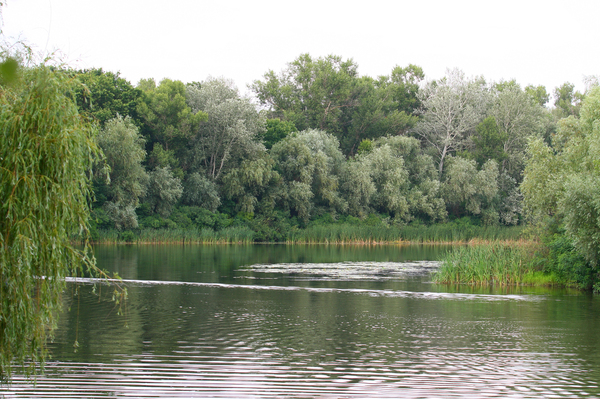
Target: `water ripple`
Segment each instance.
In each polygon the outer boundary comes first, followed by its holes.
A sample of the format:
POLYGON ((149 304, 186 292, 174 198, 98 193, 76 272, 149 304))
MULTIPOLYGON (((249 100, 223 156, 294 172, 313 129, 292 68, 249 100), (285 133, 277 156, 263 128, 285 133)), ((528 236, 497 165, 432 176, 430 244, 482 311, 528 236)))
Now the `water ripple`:
POLYGON ((104 284, 117 283, 124 284, 128 286, 181 286, 204 287, 235 289, 279 291, 303 291, 319 293, 340 293, 344 292, 363 295, 367 295, 373 297, 384 297, 413 298, 435 300, 443 299, 446 300, 473 300, 496 301, 539 301, 547 298, 541 295, 516 295, 453 293, 443 292, 420 292, 396 290, 382 290, 351 288, 325 288, 293 286, 276 286, 260 285, 193 282, 171 281, 145 280, 122 279, 120 280, 92 278, 76 278, 66 277, 67 282, 73 282, 89 284, 104 284))

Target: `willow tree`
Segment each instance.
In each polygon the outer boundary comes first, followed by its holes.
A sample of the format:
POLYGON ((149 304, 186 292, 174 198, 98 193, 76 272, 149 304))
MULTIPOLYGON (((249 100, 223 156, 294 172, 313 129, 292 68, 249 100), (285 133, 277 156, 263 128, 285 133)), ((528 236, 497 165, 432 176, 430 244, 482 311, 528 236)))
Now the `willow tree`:
POLYGON ((23 69, 12 84, 0 86, 0 372, 1 380, 9 379, 15 365, 24 367, 24 373, 31 374, 46 357, 45 336, 56 324, 56 317, 60 302, 60 295, 65 286, 65 278, 94 267, 93 260, 87 245, 80 249, 72 244, 73 234, 87 236, 91 191, 90 186, 92 166, 99 153, 94 139, 95 129, 83 121, 72 98, 72 90, 75 84, 65 73, 53 71, 45 66, 23 69))
POLYGON ((108 198, 104 208, 118 230, 138 227, 138 222, 135 210, 139 204, 139 199, 146 194, 146 188, 149 178, 142 164, 147 155, 144 146, 145 141, 139 132, 132 119, 128 117, 124 118, 119 115, 105 123, 105 127, 99 132, 97 141, 103 152, 106 164, 110 168, 109 183, 105 191, 108 198))
POLYGON ((315 210, 319 209, 324 212, 346 212, 348 206, 345 200, 340 196, 339 187, 339 176, 343 168, 345 160, 343 155, 339 148, 339 141, 332 135, 323 131, 310 129, 292 134, 273 146, 270 153, 276 164, 275 168, 283 179, 282 199, 286 206, 305 223, 315 214, 315 210))
POLYGON ((483 78, 467 79, 462 71, 456 70, 449 70, 446 77, 438 81, 429 82, 419 93, 418 97, 422 105, 422 118, 414 129, 416 135, 421 137, 427 146, 436 150, 438 157, 438 171, 441 178, 444 170, 444 163, 447 157, 465 148, 469 137, 475 130, 476 126, 482 121, 489 101, 489 94, 483 78))
POLYGON ((195 132, 195 142, 191 149, 193 161, 191 169, 204 170, 211 180, 216 181, 230 169, 240 164, 244 159, 260 157, 265 151, 264 147, 259 141, 266 129, 266 117, 258 111, 252 102, 248 97, 241 97, 237 88, 231 80, 210 78, 198 85, 189 85, 187 89, 187 101, 192 111, 198 114, 206 113, 208 117, 207 121, 200 122, 195 132))
POLYGON ((561 120, 551 148, 539 138, 530 142, 528 148, 529 156, 521 189, 524 195, 526 209, 535 223, 546 229, 544 222, 548 217, 552 217, 562 226, 567 237, 571 240, 575 248, 589 263, 595 275, 595 290, 600 291, 600 216, 600 132, 600 87, 595 87, 588 93, 582 103, 579 120, 572 116, 561 120))

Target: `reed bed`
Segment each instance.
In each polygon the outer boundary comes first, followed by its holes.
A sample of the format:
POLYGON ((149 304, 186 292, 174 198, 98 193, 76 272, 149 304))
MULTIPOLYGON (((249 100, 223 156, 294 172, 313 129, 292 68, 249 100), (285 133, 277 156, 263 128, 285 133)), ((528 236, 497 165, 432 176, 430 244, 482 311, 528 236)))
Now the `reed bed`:
POLYGON ((523 227, 473 226, 460 226, 449 224, 426 226, 393 226, 389 227, 339 224, 321 225, 307 227, 306 229, 293 231, 288 234, 287 243, 399 243, 403 242, 412 243, 466 243, 475 239, 479 240, 510 241, 518 240, 521 236, 523 231, 523 227))
POLYGON ((477 285, 497 285, 501 286, 526 284, 545 285, 548 281, 535 267, 532 261, 534 254, 535 244, 522 242, 509 243, 495 242, 458 247, 447 254, 440 267, 434 275, 434 281, 442 283, 463 283, 477 285))
POLYGON ((98 230, 98 237, 93 241, 97 243, 107 244, 124 243, 153 244, 195 243, 200 244, 228 244, 235 243, 246 244, 254 242, 254 232, 246 226, 241 227, 230 227, 217 231, 210 229, 145 229, 137 231, 133 231, 119 232, 115 230, 98 230))
MULTIPOLYGON (((449 223, 440 225, 422 226, 381 226, 339 224, 315 225, 302 229, 293 228, 285 233, 285 242, 291 244, 366 244, 389 243, 466 243, 474 240, 493 241, 512 241, 517 240, 522 236, 523 227, 474 226, 470 225, 465 226, 449 223)), ((209 244, 232 243, 253 243, 257 236, 253 230, 246 226, 235 226, 216 231, 207 228, 203 229, 191 228, 157 229, 145 229, 121 232, 114 230, 99 230, 94 242, 107 244, 122 243, 147 243, 151 244, 168 243, 190 243, 209 244)))

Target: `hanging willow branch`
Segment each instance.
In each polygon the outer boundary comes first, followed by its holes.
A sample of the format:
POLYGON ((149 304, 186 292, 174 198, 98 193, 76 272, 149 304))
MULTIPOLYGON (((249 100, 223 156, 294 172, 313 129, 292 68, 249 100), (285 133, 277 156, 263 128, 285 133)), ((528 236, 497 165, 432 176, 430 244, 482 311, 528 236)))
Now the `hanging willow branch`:
POLYGON ((20 70, 17 81, 0 87, 0 359, 0 381, 9 380, 14 365, 25 366, 24 372, 29 375, 35 371, 36 365, 42 364, 47 354, 45 345, 47 333, 54 328, 66 277, 80 275, 84 272, 97 270, 87 242, 89 214, 92 194, 90 186, 92 166, 100 153, 95 142, 95 128, 81 120, 70 94, 75 82, 64 73, 44 66, 20 70), (71 240, 74 235, 84 237, 84 249, 74 246, 71 240))

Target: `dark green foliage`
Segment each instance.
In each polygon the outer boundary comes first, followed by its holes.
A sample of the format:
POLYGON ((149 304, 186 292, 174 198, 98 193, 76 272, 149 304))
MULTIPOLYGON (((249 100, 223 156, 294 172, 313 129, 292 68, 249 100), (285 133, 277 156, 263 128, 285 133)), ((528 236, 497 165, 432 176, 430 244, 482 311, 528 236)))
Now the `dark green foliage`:
MULTIPOLYGON (((181 220, 190 220, 193 224, 193 225, 199 229, 206 228, 210 228, 214 230, 221 230, 232 225, 232 220, 228 215, 216 212, 212 212, 202 207, 192 206, 179 206, 173 213, 171 217, 174 221, 181 220)), ((187 227, 185 226, 180 226, 181 227, 187 227)))
POLYGON ((278 191, 282 180, 279 174, 273 169, 274 165, 274 160, 266 155, 253 160, 245 160, 237 167, 231 169, 223 178, 223 184, 222 189, 227 198, 233 200, 237 204, 235 210, 253 215, 258 210, 272 210, 275 205, 275 200, 278 195, 278 191))
POLYGON ((332 55, 316 59, 307 54, 302 54, 278 75, 271 70, 265 74, 262 81, 255 81, 252 88, 261 104, 267 106, 272 117, 293 123, 298 130, 315 129, 324 130, 336 137, 340 143, 342 152, 347 155, 355 155, 359 143, 364 139, 370 139, 388 135, 403 134, 416 123, 417 118, 411 114, 420 106, 417 97, 418 84, 424 77, 422 69, 413 65, 404 68, 396 67, 391 75, 377 79, 359 76, 356 63, 352 60, 344 60, 340 57, 332 55))
POLYGON ((184 188, 182 200, 183 204, 191 206, 199 206, 213 212, 218 208, 221 203, 221 200, 218 193, 218 188, 215 182, 209 179, 204 175, 196 172, 189 175, 184 183, 184 188))
POLYGON ((572 284, 576 285, 580 288, 590 290, 599 280, 600 276, 598 270, 589 263, 573 245, 573 241, 566 236, 564 230, 560 229, 557 233, 545 237, 544 242, 547 248, 547 254, 542 258, 544 271, 550 273, 555 273, 558 278, 565 284, 572 284))
POLYGON ((392 71, 390 76, 379 78, 386 83, 392 94, 392 98, 397 105, 397 110, 409 114, 413 114, 421 107, 421 103, 418 98, 419 85, 425 77, 422 67, 410 64, 406 67, 396 66, 392 71))
POLYGON ((151 169, 158 167, 169 167, 174 170, 177 169, 180 163, 178 159, 176 158, 174 150, 165 150, 162 144, 158 143, 154 143, 152 150, 148 155, 147 166, 151 169))
POLYGON ((262 140, 264 144, 267 149, 271 149, 273 145, 282 140, 286 137, 291 133, 296 132, 297 130, 293 123, 288 121, 282 121, 279 119, 268 119, 266 123, 266 131, 263 136, 262 140))
POLYGON ((525 87, 525 92, 533 98, 535 102, 541 106, 545 106, 549 102, 550 94, 546 90, 545 86, 540 85, 536 86, 529 85, 525 87))
POLYGON ((476 128, 476 132, 472 137, 474 148, 464 152, 464 156, 469 159, 474 159, 480 167, 489 159, 494 159, 501 165, 503 161, 508 158, 508 154, 504 150, 503 145, 507 137, 506 132, 500 132, 494 117, 490 116, 483 120, 476 128))
POLYGON ((72 99, 72 91, 77 88, 77 82, 69 79, 67 74, 53 71, 45 65, 21 70, 11 86, 0 86, 0 382, 11 377, 12 366, 24 366, 27 374, 33 372, 46 358, 46 335, 56 324, 56 316, 60 307, 65 276, 79 275, 86 269, 92 272, 95 268, 88 244, 80 249, 70 241, 76 234, 86 241, 88 234, 88 224, 91 200, 91 170, 99 152, 94 140, 95 130, 80 117, 72 99))
POLYGON ((163 79, 157 87, 153 79, 140 81, 138 87, 143 93, 137 111, 143 124, 141 132, 147 139, 146 148, 149 153, 154 149, 155 142, 161 144, 163 149, 167 151, 174 150, 178 161, 183 160, 188 150, 190 140, 194 131, 199 123, 207 119, 207 115, 203 112, 193 112, 186 103, 186 86, 180 81, 163 79))
POLYGON ((0 63, 0 84, 10 84, 16 81, 18 76, 17 72, 19 68, 19 65, 17 60, 13 58, 8 58, 0 63))
POLYGON ((104 209, 114 223, 114 227, 120 230, 132 228, 136 228, 138 224, 135 209, 139 204, 139 198, 145 194, 148 181, 148 176, 142 164, 146 155, 144 148, 144 140, 139 133, 131 118, 118 116, 106 122, 97 139, 98 143, 104 154, 103 161, 96 167, 96 187, 102 187, 102 200, 104 209))
POLYGON ((183 188, 180 179, 174 176, 169 167, 156 167, 149 175, 149 180, 148 189, 146 195, 146 201, 150 206, 153 212, 158 214, 163 217, 168 217, 172 209, 182 196, 183 188))
POLYGON ((574 90, 575 86, 571 82, 567 82, 559 87, 555 88, 554 93, 555 100, 554 104, 557 115, 562 118, 567 117, 571 115, 578 116, 582 101, 584 96, 580 93, 574 90))
POLYGON ((119 240, 126 243, 133 243, 135 240, 136 236, 133 231, 129 230, 125 230, 127 231, 120 232, 119 235, 119 240))
POLYGON ((76 99, 80 112, 103 125, 108 121, 118 116, 127 117, 131 117, 134 122, 140 126, 141 121, 137 110, 138 104, 142 96, 142 91, 132 86, 130 82, 120 77, 118 72, 116 73, 104 71, 101 68, 81 71, 77 74, 77 78, 84 85, 77 88, 76 93, 76 99))
MULTIPOLYGON (((597 281, 597 276, 589 277, 597 273, 600 262, 600 185, 599 150, 600 138, 598 129, 600 118, 600 88, 596 87, 590 90, 580 106, 580 119, 572 116, 561 120, 551 148, 540 139, 531 141, 528 147, 529 157, 521 189, 525 196, 525 203, 530 217, 541 232, 556 232, 560 236, 545 240, 549 245, 553 268, 564 278, 568 278, 579 285, 588 288, 597 281), (548 220, 552 221, 561 228, 557 230, 548 220)), ((569 84, 562 88, 569 92, 569 84)))

